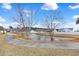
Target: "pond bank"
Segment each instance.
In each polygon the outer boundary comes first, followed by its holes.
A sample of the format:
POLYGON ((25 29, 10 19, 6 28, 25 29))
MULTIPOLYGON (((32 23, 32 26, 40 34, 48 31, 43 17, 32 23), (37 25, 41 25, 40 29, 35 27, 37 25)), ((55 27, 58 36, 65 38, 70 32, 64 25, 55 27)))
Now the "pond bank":
POLYGON ((79 49, 79 44, 77 43, 68 43, 56 44, 44 43, 39 43, 29 42, 25 42, 16 40, 14 36, 12 35, 8 35, 8 38, 7 36, 6 41, 10 44, 16 45, 19 46, 24 46, 33 47, 46 48, 55 48, 68 49, 79 49))

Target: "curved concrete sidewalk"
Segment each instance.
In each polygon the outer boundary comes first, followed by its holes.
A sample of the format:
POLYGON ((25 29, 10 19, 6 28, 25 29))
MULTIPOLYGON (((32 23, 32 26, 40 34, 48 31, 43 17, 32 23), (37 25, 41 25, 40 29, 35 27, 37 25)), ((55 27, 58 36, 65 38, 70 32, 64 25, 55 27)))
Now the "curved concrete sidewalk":
POLYGON ((56 48, 69 49, 79 49, 79 44, 77 43, 69 43, 65 44, 67 43, 59 44, 55 44, 43 43, 39 43, 27 42, 17 41, 13 35, 8 35, 6 39, 9 44, 11 44, 19 46, 24 46, 33 47, 46 48, 56 48))

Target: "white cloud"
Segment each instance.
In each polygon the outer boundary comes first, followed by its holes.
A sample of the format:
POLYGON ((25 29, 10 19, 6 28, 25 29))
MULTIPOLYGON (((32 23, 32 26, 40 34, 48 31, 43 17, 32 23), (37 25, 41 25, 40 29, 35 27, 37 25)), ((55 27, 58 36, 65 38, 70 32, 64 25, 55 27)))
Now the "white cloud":
POLYGON ((23 10, 23 11, 27 17, 31 16, 32 11, 30 10, 23 10))
POLYGON ((76 24, 74 23, 76 22, 70 22, 66 24, 65 24, 64 28, 73 28, 73 31, 75 31, 79 30, 79 23, 78 25, 76 24))
POLYGON ((3 3, 1 7, 5 9, 10 10, 12 9, 12 5, 11 7, 10 3, 3 3))
POLYGON ((75 31, 79 30, 79 24, 76 24, 76 22, 78 19, 76 18, 79 18, 79 15, 75 15, 74 17, 73 15, 73 18, 75 21, 74 20, 75 24, 74 26, 72 25, 74 29, 74 31, 75 31))
POLYGON ((76 24, 76 21, 79 16, 79 15, 75 15, 71 18, 73 18, 73 21, 72 22, 68 22, 64 24, 63 25, 61 28, 73 28, 73 31, 79 30, 79 24, 76 24))
POLYGON ((16 28, 19 24, 17 22, 14 22, 10 23, 0 23, 0 26, 3 26, 5 28, 9 28, 9 26, 13 26, 11 27, 16 28))
POLYGON ((57 10, 59 6, 55 3, 45 3, 41 8, 41 9, 46 10, 57 10))
POLYGON ((3 17, 0 16, 0 23, 2 23, 6 21, 3 17))
POLYGON ((1 25, 5 28, 9 28, 9 24, 4 23, 4 24, 1 25))
POLYGON ((73 28, 75 29, 79 26, 76 25, 76 21, 79 16, 79 15, 75 15, 72 17, 73 21, 66 22, 64 25, 64 28, 73 28))
POLYGON ((0 17, 0 26, 3 26, 4 28, 8 28, 9 24, 6 24, 6 20, 1 16, 0 17))
MULTIPOLYGON (((38 24, 36 24, 35 26, 32 27, 37 27, 37 28, 47 28, 47 24, 44 23, 38 23, 38 24)), ((62 22, 55 20, 52 22, 52 25, 56 26, 56 28, 60 27, 61 24, 60 24, 62 22), (57 25, 57 26, 56 26, 57 25)), ((50 21, 48 21, 50 27, 51 26, 50 22, 51 23, 50 21)))
POLYGON ((57 20, 54 20, 53 23, 56 24, 60 24, 61 22, 57 20))
POLYGON ((73 22, 71 22, 64 24, 64 28, 75 28, 76 26, 75 21, 73 22))
MULTIPOLYGON (((73 31, 79 30, 79 24, 76 24, 76 20, 71 21, 73 22, 67 22, 66 24, 62 24, 64 25, 60 28, 73 28, 73 31)), ((77 18, 77 16, 72 17, 75 18, 77 18)), ((78 17, 79 17, 79 16, 78 15, 78 17)))
POLYGON ((0 26, 2 26, 4 25, 0 23, 0 26))
POLYGON ((79 5, 72 6, 70 5, 68 6, 72 9, 76 9, 79 8, 79 5))
POLYGON ((46 28, 48 27, 41 25, 43 24, 38 24, 32 27, 42 28, 46 28))
POLYGON ((0 26, 3 26, 5 28, 9 28, 10 24, 4 23, 0 23, 0 26))
POLYGON ((16 22, 13 22, 13 24, 12 22, 10 26, 14 27, 14 28, 18 26, 20 24, 16 22))
POLYGON ((79 15, 75 15, 74 17, 73 15, 73 18, 76 22, 77 18, 79 18, 79 15))

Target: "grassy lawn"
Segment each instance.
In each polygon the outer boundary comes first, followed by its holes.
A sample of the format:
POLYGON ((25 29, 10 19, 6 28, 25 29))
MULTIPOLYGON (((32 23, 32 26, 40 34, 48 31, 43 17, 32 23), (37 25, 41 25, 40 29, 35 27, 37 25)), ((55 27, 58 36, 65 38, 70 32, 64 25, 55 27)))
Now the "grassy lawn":
POLYGON ((60 49, 46 48, 47 49, 43 48, 38 48, 34 47, 36 48, 32 47, 28 47, 18 46, 12 45, 7 43, 5 39, 6 38, 6 34, 2 34, 1 36, 0 34, 0 55, 5 56, 9 56, 7 55, 12 56, 21 56, 19 55, 23 56, 27 56, 25 55, 29 56, 27 55, 34 56, 47 56, 60 55, 58 56, 63 55, 69 55, 67 56, 72 55, 79 55, 79 50, 73 49, 74 50, 70 49, 60 49))

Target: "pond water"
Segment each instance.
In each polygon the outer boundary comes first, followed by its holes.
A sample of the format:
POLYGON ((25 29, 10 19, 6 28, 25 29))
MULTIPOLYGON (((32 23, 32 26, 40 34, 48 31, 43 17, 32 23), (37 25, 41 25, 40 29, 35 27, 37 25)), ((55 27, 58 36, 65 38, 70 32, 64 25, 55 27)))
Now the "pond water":
POLYGON ((6 41, 10 44, 11 44, 15 45, 20 46, 33 47, 46 48, 56 48, 69 49, 79 49, 79 43, 58 43, 54 44, 48 43, 39 43, 31 42, 19 41, 16 39, 15 40, 15 36, 9 35, 8 37, 7 35, 6 41))
MULTIPOLYGON (((29 38, 33 40, 37 40, 46 41, 51 41, 51 37, 47 36, 42 36, 34 34, 29 34, 24 36, 25 38, 29 38)), ((56 41, 69 40, 73 40, 75 38, 65 38, 57 37, 53 37, 53 40, 56 41)))

